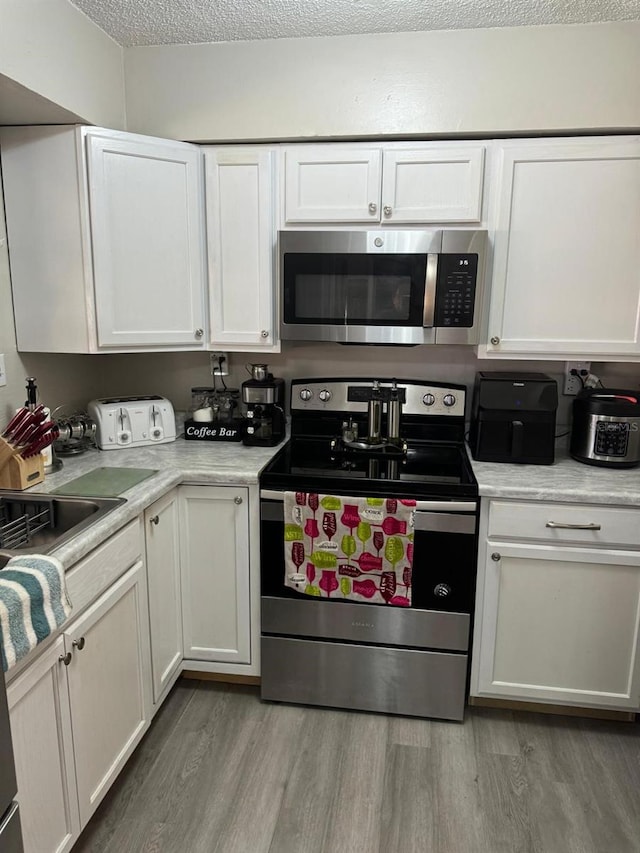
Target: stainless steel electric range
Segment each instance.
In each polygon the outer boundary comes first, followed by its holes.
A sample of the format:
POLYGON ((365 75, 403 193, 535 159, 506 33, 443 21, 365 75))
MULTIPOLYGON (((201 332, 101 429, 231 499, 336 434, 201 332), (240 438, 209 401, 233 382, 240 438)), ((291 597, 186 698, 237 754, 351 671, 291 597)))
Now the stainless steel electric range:
MULTIPOLYGON (((475 590, 478 506, 477 487, 464 446, 465 386, 433 382, 333 378, 293 381, 291 385, 291 438, 260 475, 261 503, 262 699, 462 721, 466 704, 471 620, 475 590), (285 518, 284 506, 290 507, 293 492, 298 503, 317 507, 321 514, 307 522, 319 540, 335 533, 335 513, 322 514, 322 508, 353 504, 366 497, 367 504, 397 507, 398 503, 413 505, 411 547, 412 567, 403 596, 392 597, 396 584, 382 602, 367 600, 376 588, 376 558, 370 525, 356 526, 338 545, 320 544, 353 556, 329 574, 331 583, 316 587, 287 583, 292 578, 304 579, 304 574, 286 574, 291 518, 285 518), (340 597, 343 590, 363 590, 363 596, 340 597)), ((321 555, 318 565, 335 565, 335 559, 321 555)), ((306 565, 315 577, 313 564, 306 565)))

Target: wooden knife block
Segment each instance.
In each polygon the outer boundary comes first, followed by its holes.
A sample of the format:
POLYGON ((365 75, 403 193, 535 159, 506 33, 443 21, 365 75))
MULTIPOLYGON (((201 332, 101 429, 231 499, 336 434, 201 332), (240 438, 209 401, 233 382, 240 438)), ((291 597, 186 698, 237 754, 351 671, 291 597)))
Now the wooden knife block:
POLYGON ((24 459, 18 454, 14 450, 4 439, 0 438, 0 489, 24 490, 45 481, 44 462, 41 452, 31 457, 24 459))

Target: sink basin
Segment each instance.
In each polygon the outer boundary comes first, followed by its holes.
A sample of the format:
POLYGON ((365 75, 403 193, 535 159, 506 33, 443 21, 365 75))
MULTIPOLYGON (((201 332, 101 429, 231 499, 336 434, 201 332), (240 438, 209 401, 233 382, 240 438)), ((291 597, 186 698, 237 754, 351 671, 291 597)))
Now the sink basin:
POLYGON ((83 531, 125 502, 125 498, 109 497, 91 498, 4 491, 0 493, 0 570, 11 556, 32 553, 47 553, 83 531))

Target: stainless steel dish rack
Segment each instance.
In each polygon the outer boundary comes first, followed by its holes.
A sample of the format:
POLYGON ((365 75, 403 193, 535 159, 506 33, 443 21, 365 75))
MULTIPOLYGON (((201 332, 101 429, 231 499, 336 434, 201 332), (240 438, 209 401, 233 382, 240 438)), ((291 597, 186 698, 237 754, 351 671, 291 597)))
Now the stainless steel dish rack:
POLYGON ((18 505, 14 503, 11 507, 11 518, 9 508, 0 501, 0 548, 11 549, 23 548, 32 544, 32 539, 38 532, 53 527, 52 506, 26 500, 18 505))

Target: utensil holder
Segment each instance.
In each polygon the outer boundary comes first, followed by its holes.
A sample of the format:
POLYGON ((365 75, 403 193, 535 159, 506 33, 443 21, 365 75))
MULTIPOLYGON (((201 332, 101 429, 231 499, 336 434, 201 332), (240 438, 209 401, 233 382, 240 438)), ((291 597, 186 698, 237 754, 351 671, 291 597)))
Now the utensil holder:
POLYGON ((0 489, 24 490, 44 481, 44 461, 41 453, 28 458, 23 459, 15 449, 0 437, 0 489))

